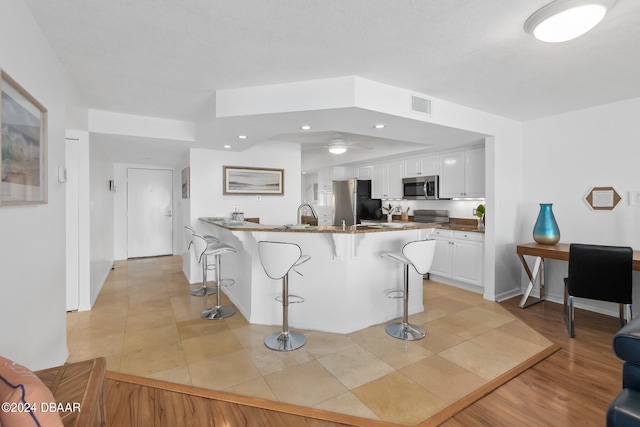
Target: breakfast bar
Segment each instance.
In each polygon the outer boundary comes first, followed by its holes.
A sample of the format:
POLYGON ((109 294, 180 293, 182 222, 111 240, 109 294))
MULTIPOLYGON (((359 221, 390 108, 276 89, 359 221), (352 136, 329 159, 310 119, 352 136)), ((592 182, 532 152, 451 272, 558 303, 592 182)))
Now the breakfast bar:
MULTIPOLYGON (((289 290, 291 294, 301 296, 305 301, 301 304, 290 304, 289 324, 296 328, 346 334, 402 316, 402 299, 389 298, 386 291, 401 287, 403 272, 399 264, 381 258, 381 253, 401 250, 408 241, 426 239, 433 229, 425 224, 412 223, 339 227, 318 227, 298 225, 266 225, 247 222, 235 222, 203 217, 199 225, 200 231, 214 235, 237 250, 236 254, 221 257, 221 273, 223 278, 234 278, 235 285, 225 288, 224 292, 249 322, 254 324, 279 325, 283 322, 281 306, 273 298, 280 294, 281 283, 266 276, 258 255, 258 241, 276 241, 299 244, 304 254, 312 256, 309 261, 296 268, 302 276, 290 274, 289 290)), ((410 268, 409 286, 410 292, 409 314, 424 312, 422 293, 422 276, 410 268)))

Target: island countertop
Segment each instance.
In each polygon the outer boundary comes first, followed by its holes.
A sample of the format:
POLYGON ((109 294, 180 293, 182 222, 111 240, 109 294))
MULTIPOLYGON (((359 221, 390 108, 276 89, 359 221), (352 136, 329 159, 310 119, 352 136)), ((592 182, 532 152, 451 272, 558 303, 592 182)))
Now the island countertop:
POLYGON ((385 222, 378 225, 368 225, 347 226, 343 228, 342 226, 310 226, 300 227, 288 225, 274 225, 260 224, 249 222, 232 221, 215 217, 200 217, 199 220, 213 225, 233 231, 257 231, 280 232, 321 233, 355 234, 368 233, 387 232, 405 230, 416 230, 432 228, 437 228, 464 231, 479 232, 483 233, 485 230, 477 230, 475 227, 465 226, 458 224, 442 224, 410 222, 393 222, 394 226, 385 225, 385 222))

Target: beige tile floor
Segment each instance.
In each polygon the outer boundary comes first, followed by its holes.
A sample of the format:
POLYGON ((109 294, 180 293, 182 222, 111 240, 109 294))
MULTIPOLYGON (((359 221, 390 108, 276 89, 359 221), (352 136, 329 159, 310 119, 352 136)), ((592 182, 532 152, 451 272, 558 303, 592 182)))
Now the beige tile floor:
MULTIPOLYGON (((214 305, 214 296, 205 298, 189 296, 190 287, 182 272, 182 257, 171 256, 116 262, 92 310, 67 314, 69 363, 105 355, 110 370, 358 416, 409 425, 415 425, 549 346, 550 342, 504 310, 496 303, 486 301, 479 295, 425 279, 424 296, 425 312, 411 316, 410 321, 427 329, 427 337, 421 341, 406 342, 389 337, 381 324, 346 335, 304 330, 308 344, 295 351, 284 354, 267 349, 263 342, 265 335, 278 330, 278 326, 250 325, 240 313, 220 321, 200 319, 201 310, 214 305)), ((295 308, 290 311, 291 320, 295 318, 295 308)), ((224 295, 223 304, 231 305, 224 295)))

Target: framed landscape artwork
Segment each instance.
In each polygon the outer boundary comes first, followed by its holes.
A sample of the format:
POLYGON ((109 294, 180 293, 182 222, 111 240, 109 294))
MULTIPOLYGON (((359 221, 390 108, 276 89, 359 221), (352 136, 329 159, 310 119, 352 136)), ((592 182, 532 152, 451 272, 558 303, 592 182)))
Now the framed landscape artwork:
POLYGON ((47 110, 25 90, 7 74, 0 70, 1 101, 0 106, 1 188, 0 205, 37 204, 47 203, 47 110))
POLYGON ((223 166, 223 194, 267 195, 284 195, 284 169, 257 168, 253 167, 223 166))

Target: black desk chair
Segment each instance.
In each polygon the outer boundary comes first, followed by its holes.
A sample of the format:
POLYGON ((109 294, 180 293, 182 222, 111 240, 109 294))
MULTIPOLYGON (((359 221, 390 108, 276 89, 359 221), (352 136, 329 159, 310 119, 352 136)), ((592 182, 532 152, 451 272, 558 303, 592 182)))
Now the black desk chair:
POLYGON ((574 309, 573 298, 578 297, 618 303, 621 326, 625 325, 632 316, 632 269, 633 249, 628 247, 576 244, 571 244, 569 256, 569 277, 564 279, 565 286, 564 299, 564 310, 565 322, 571 338, 575 338, 574 327, 574 309))

